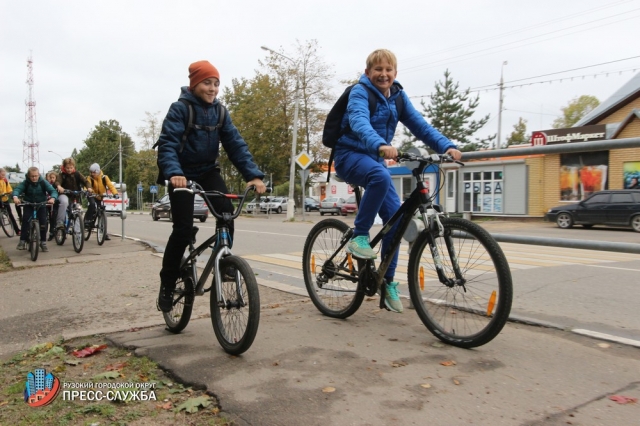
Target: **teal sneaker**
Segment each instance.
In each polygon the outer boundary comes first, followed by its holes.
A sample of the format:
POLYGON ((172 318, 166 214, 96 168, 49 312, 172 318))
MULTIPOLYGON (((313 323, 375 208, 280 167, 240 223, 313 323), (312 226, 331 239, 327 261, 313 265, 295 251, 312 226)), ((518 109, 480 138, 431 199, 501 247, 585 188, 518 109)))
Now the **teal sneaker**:
POLYGON ((399 283, 397 282, 391 282, 386 284, 385 301, 385 306, 390 310, 397 313, 403 313, 403 306, 401 300, 400 302, 399 293, 397 287, 399 283))
POLYGON ((377 258, 376 252, 370 247, 369 240, 368 236, 364 235, 354 237, 347 245, 346 251, 356 257, 360 259, 368 260, 377 258))

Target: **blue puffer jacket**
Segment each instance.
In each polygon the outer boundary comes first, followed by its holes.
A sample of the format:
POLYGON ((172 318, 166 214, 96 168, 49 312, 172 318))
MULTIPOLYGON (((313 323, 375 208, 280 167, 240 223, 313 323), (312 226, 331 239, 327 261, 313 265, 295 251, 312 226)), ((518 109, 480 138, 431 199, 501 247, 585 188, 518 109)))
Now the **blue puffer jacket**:
MULTIPOLYGON (((254 162, 247 145, 232 122, 227 113, 223 125, 219 132, 215 130, 210 131, 203 129, 192 129, 182 152, 179 152, 181 140, 185 130, 185 124, 188 120, 188 107, 181 102, 177 101, 171 105, 163 123, 158 148, 158 164, 165 180, 175 176, 183 176, 192 180, 214 169, 219 155, 219 144, 221 143, 233 164, 240 172, 246 181, 264 177, 264 173, 260 171, 254 162)), ((217 112, 219 102, 216 98, 212 104, 205 103, 192 94, 187 87, 182 87, 180 97, 188 100, 193 104, 194 114, 193 123, 197 125, 216 127, 219 119, 217 112)))
POLYGON ((41 176, 40 176, 37 182, 33 182, 28 178, 16 186, 11 195, 19 197, 23 195, 23 201, 35 203, 47 201, 48 197, 47 192, 54 199, 58 199, 58 192, 52 185, 41 176))
POLYGON ((350 152, 359 152, 368 154, 379 162, 385 161, 378 155, 379 146, 390 145, 395 133, 398 121, 402 122, 417 138, 439 153, 443 153, 452 148, 457 148, 454 144, 426 122, 424 118, 414 107, 399 83, 396 80, 391 88, 391 95, 387 100, 364 73, 360 78, 360 84, 355 85, 350 92, 348 106, 342 123, 343 129, 348 123, 351 129, 338 140, 335 149, 335 157, 338 162, 341 155, 346 155, 350 152), (366 85, 377 97, 377 108, 372 117, 369 109, 368 90, 361 85, 366 85), (399 118, 396 108, 396 99, 399 95, 404 97, 404 107, 403 116, 399 118))

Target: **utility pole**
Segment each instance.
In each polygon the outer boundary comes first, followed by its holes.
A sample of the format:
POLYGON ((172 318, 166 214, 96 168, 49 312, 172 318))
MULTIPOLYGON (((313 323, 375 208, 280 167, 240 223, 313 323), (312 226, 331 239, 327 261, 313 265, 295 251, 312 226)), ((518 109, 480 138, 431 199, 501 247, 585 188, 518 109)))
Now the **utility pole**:
POLYGON ((501 149, 501 126, 502 122, 503 100, 503 91, 504 87, 503 76, 503 72, 504 66, 508 64, 508 61, 503 61, 501 69, 501 74, 499 86, 499 103, 498 124, 497 139, 495 149, 501 149))

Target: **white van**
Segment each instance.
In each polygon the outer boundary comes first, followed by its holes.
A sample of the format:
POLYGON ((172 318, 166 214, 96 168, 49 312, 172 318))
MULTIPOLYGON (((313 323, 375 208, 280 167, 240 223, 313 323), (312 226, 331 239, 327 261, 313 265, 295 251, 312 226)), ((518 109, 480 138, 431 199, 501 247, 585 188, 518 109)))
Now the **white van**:
POLYGON ((113 195, 110 194, 102 200, 104 204, 106 213, 112 215, 119 215, 122 210, 123 202, 125 211, 129 206, 129 200, 126 189, 126 184, 124 194, 121 190, 119 183, 113 183, 118 192, 119 198, 116 199, 113 195))

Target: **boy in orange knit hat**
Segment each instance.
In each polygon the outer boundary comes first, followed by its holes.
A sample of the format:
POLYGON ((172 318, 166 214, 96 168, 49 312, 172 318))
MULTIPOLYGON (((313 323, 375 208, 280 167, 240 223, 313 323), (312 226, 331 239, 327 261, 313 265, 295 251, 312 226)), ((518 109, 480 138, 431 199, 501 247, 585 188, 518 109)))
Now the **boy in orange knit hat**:
MULTIPOLYGON (((220 73, 209 61, 197 61, 189 66, 189 87, 183 87, 178 101, 171 104, 162 126, 162 131, 158 141, 158 164, 160 171, 158 183, 162 184, 168 180, 173 228, 164 252, 162 269, 160 273, 161 283, 157 306, 164 312, 171 312, 173 305, 173 293, 180 274, 180 262, 192 235, 194 202, 194 194, 182 191, 174 192, 174 188, 185 188, 188 180, 195 181, 207 191, 213 190, 228 193, 218 165, 219 147, 221 143, 230 160, 242 175, 248 186, 255 186, 255 190, 259 195, 267 190, 263 181, 264 174, 256 165, 246 143, 240 135, 224 107, 219 108, 218 96, 220 83, 220 73), (188 104, 193 107, 193 127, 187 130, 189 109, 188 104), (225 114, 221 124, 219 114, 225 114), (186 131, 186 141, 182 140, 186 131)), ((212 198, 211 200, 217 212, 233 212, 233 206, 227 198, 212 198)), ((233 223, 228 227, 233 237, 233 223)))

